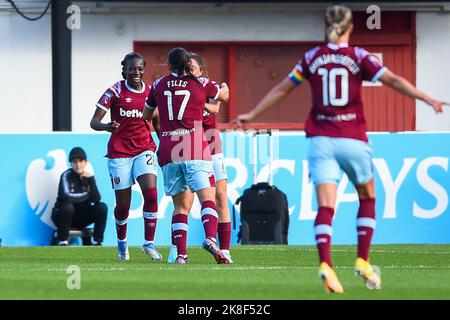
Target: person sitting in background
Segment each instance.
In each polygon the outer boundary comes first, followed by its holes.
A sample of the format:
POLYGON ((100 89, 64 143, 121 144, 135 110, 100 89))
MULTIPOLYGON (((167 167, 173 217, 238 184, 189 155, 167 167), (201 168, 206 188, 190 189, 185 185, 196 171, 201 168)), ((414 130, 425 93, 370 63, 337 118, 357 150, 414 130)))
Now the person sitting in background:
MULTIPOLYGON (((93 175, 85 170, 87 163, 87 157, 85 151, 79 147, 75 147, 70 151, 69 158, 71 168, 62 173, 59 184, 57 199, 52 214, 52 219, 57 227, 57 240, 58 245, 68 245, 69 235, 70 228, 82 230, 94 222, 94 230, 93 235, 94 241, 93 245, 101 245, 106 225, 107 213, 107 208, 106 204, 100 201, 100 195, 93 175)), ((91 244, 90 238, 87 243, 83 238, 83 245, 87 245, 91 244)))

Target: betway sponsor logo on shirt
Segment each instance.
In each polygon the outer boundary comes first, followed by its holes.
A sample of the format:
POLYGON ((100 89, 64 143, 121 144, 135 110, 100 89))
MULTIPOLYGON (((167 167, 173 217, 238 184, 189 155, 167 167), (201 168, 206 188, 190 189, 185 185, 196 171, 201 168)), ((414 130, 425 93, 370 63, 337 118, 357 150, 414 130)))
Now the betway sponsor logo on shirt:
POLYGON ((121 117, 136 118, 142 118, 143 114, 143 112, 139 110, 134 109, 132 110, 125 110, 122 108, 120 108, 119 112, 121 117))

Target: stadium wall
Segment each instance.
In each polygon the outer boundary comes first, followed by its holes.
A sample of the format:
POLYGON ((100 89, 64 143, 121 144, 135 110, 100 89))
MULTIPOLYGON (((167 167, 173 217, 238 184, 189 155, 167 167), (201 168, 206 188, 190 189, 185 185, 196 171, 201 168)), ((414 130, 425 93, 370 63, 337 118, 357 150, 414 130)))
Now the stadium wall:
MULTIPOLYGON (((448 101, 450 100, 449 84, 450 64, 450 23, 450 13, 420 12, 416 16, 417 52, 416 83, 419 88, 434 97, 448 101)), ((446 107, 443 116, 436 116, 435 112, 419 100, 416 104, 416 130, 450 130, 450 109, 446 107)))
POLYGON ((52 76, 51 41, 51 22, 50 15, 46 15, 42 19, 35 22, 28 21, 14 13, 0 12, 0 68, 3 74, 0 78, 1 97, 0 110, 0 132, 47 132, 52 130, 52 76))
POLYGON ((89 122, 95 104, 105 89, 116 81, 120 79, 120 63, 125 53, 133 50, 133 41, 175 41, 179 40, 190 41, 243 41, 248 40, 259 41, 320 40, 324 37, 317 25, 322 25, 322 16, 317 13, 303 13, 293 12, 280 14, 231 14, 211 13, 207 15, 189 13, 183 15, 183 23, 179 22, 178 13, 143 14, 129 15, 89 15, 82 23, 82 30, 73 33, 73 76, 73 130, 83 132, 89 131, 89 122), (90 80, 86 79, 86 75, 90 75, 94 63, 97 75, 90 80), (304 20, 305 26, 296 30, 291 27, 304 20), (119 33, 118 26, 124 26, 119 33), (109 54, 104 53, 105 48, 109 54))
MULTIPOLYGON (((405 243, 450 243, 450 210, 449 206, 450 176, 448 168, 450 152, 450 133, 379 133, 370 135, 373 151, 376 194, 377 226, 373 241, 378 244, 405 243)), ((104 245, 114 245, 116 239, 113 213, 114 197, 104 155, 108 138, 107 134, 50 133, 46 134, 0 134, 0 146, 8 153, 0 158, 0 166, 4 168, 0 185, 0 236, 5 246, 49 245, 54 229, 50 216, 56 197, 60 174, 68 167, 67 155, 72 147, 81 145, 86 151, 91 165, 89 169, 94 173, 102 199, 108 205, 109 209, 104 245)), ((303 133, 299 131, 274 132, 274 160, 272 168, 274 184, 287 194, 290 213, 289 244, 314 244, 313 226, 317 208, 313 186, 309 180, 308 164, 306 158, 308 143, 303 133)), ((252 182, 253 140, 242 132, 228 132, 222 134, 228 177, 228 192, 229 208, 252 182)), ((356 215, 358 208, 358 198, 355 190, 344 174, 338 187, 338 201, 335 218, 333 222, 334 231, 333 244, 354 244, 356 240, 356 215)), ((158 168, 158 226, 155 243, 167 246, 170 242, 170 225, 173 206, 170 197, 164 196, 162 173, 158 168)), ((140 245, 143 238, 142 206, 144 202, 136 184, 133 191, 127 238, 131 245, 140 245)), ((200 205, 197 199, 192 210, 189 225, 189 245, 200 245, 204 235, 200 218, 200 205)), ((265 181, 269 173, 267 136, 262 136, 258 141, 257 169, 258 181, 265 181)), ((236 244, 238 230, 232 230, 232 243, 236 244)))
MULTIPOLYGON (((277 5, 267 5, 260 7, 256 5, 245 10, 228 11, 218 7, 194 7, 187 10, 183 8, 175 9, 167 7, 153 12, 133 13, 102 13, 102 8, 81 13, 81 30, 73 30, 73 57, 72 68, 73 82, 72 126, 74 132, 90 132, 89 123, 95 103, 105 89, 120 78, 120 62, 124 54, 132 50, 134 41, 166 41, 170 40, 203 41, 323 41, 323 24, 322 13, 316 9, 306 10, 297 6, 284 11, 277 5)), ((2 104, 0 108, 0 132, 46 132, 52 129, 51 86, 51 35, 49 14, 37 22, 30 22, 9 11, 0 11, 0 65, 6 76, 0 77, 0 88, 8 88, 2 91, 2 104)), ((436 58, 450 56, 449 30, 450 22, 450 12, 418 12, 416 24, 417 32, 417 86, 438 98, 450 100, 446 86, 448 74, 442 70, 450 70, 450 60, 436 58)), ((421 130, 450 130, 450 110, 446 110, 443 115, 436 116, 430 108, 423 108, 421 101, 416 103, 416 129, 421 130)))

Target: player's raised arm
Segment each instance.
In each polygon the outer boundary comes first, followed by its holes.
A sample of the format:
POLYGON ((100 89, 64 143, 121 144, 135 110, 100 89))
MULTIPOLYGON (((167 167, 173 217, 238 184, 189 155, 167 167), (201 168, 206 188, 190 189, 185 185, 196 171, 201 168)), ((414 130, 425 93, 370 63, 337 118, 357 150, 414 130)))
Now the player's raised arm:
POLYGON ((271 108, 276 105, 286 97, 296 86, 289 76, 287 77, 269 91, 263 99, 258 103, 256 107, 249 112, 244 114, 239 115, 237 118, 237 122, 240 127, 243 123, 251 121, 271 108))
POLYGON ((434 99, 430 97, 424 93, 418 90, 408 81, 404 78, 395 74, 388 70, 381 76, 379 80, 384 84, 407 96, 417 99, 421 100, 428 104, 438 113, 442 113, 442 108, 443 102, 434 99))

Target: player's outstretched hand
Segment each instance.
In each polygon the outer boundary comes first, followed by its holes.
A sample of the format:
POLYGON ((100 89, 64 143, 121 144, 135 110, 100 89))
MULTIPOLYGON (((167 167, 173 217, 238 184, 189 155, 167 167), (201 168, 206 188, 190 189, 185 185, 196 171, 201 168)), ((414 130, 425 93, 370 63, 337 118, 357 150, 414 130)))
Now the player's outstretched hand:
POLYGON ((233 124, 242 129, 246 129, 248 123, 253 120, 253 117, 251 113, 247 113, 243 114, 237 115, 239 116, 230 123, 233 124))
POLYGON ((107 124, 106 123, 106 127, 105 130, 112 133, 117 131, 118 127, 119 129, 120 124, 115 121, 113 121, 111 122, 107 124))
POLYGON ((443 109, 442 111, 443 102, 437 100, 431 99, 430 99, 426 101, 430 106, 432 106, 436 113, 442 113, 443 109))

